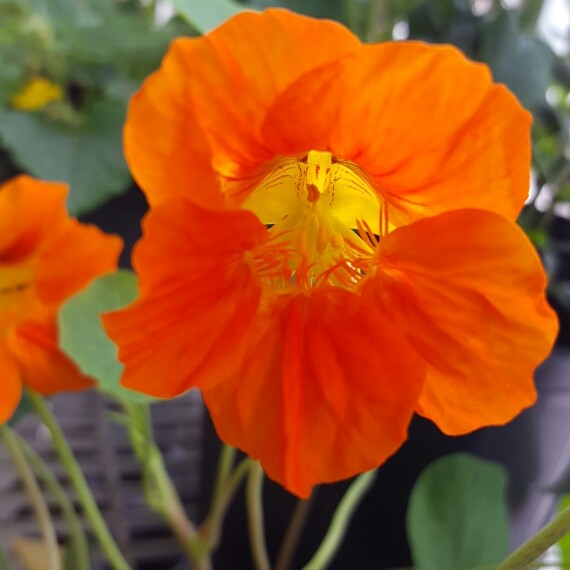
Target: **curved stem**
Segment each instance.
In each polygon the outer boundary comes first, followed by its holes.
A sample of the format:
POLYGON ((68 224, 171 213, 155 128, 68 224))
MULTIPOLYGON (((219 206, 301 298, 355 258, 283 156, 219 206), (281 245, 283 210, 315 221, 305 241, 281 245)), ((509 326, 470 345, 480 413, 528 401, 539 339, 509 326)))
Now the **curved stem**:
POLYGON ((144 497, 149 507, 165 519, 191 561, 193 570, 211 570, 211 562, 207 543, 198 533, 194 525, 187 516, 177 491, 166 468, 161 451, 154 441, 153 437, 148 405, 123 403, 123 407, 126 413, 125 417, 116 416, 116 419, 125 425, 134 452, 143 467, 143 483, 144 497))
POLYGON ((55 531, 52 520, 41 490, 19 444, 11 429, 6 425, 0 425, 0 436, 2 439, 15 468, 20 476, 30 501, 35 511, 40 529, 45 543, 47 556, 46 567, 51 570, 59 570, 62 568, 59 548, 55 531))
POLYGON ((94 499, 90 489, 67 441, 52 412, 42 396, 28 389, 28 396, 38 416, 51 434, 53 444, 76 492, 85 514, 107 560, 115 570, 131 570, 115 542, 94 499))
POLYGON ((342 543, 353 514, 363 498, 373 485, 376 477, 376 471, 370 471, 360 475, 353 481, 338 505, 323 541, 310 561, 303 568, 303 570, 323 570, 330 564, 342 543))
POLYGON ((74 569, 79 570, 90 570, 90 566, 89 549, 87 539, 85 535, 81 521, 74 508, 72 503, 67 494, 49 468, 40 457, 26 441, 14 431, 14 434, 26 458, 38 477, 42 479, 52 495, 59 505, 62 513, 66 521, 70 539, 70 545, 74 554, 74 569))
POLYGON ((306 500, 299 499, 296 504, 288 527, 277 557, 275 566, 275 570, 288 570, 291 566, 295 554, 299 539, 303 530, 315 495, 315 490, 313 494, 306 500))
POLYGON ((236 453, 236 449, 224 443, 220 450, 216 475, 209 512, 213 512, 216 508, 216 506, 219 501, 227 480, 231 473, 236 453))
POLYGON ((262 497, 263 481, 263 470, 257 461, 250 464, 246 489, 246 495, 249 527, 250 541, 255 566, 257 570, 270 570, 270 565, 265 543, 264 523, 262 497))
POLYGON ((522 570, 527 568, 547 550, 570 531, 570 507, 567 507, 553 520, 545 526, 507 557, 495 570, 522 570))
POLYGON ((157 509, 166 520, 192 561, 192 568, 196 570, 211 570, 211 562, 207 546, 192 523, 187 517, 177 491, 167 471, 158 448, 153 446, 156 455, 155 459, 149 462, 149 470, 158 491, 157 509))
POLYGON ((214 550, 218 545, 220 538, 225 514, 234 496, 247 473, 250 467, 251 460, 247 458, 240 462, 228 478, 216 502, 212 506, 210 511, 202 526, 200 533, 208 545, 210 550, 214 550))

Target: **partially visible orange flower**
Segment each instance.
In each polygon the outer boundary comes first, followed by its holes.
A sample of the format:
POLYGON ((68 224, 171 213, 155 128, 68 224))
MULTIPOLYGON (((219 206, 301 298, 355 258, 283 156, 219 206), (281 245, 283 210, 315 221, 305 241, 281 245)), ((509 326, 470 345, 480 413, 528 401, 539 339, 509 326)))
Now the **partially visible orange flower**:
POLYGON ((7 421, 18 406, 23 384, 45 395, 62 391, 84 389, 92 383, 58 347, 56 319, 57 311, 64 301, 87 285, 93 278, 115 270, 122 245, 120 238, 104 234, 95 227, 81 224, 67 215, 65 204, 67 189, 64 184, 39 181, 22 174, 0 186, 0 372, 1 379, 0 423, 7 421))
POLYGON ((140 278, 140 300, 103 319, 125 365, 124 385, 159 397, 171 397, 199 386, 221 438, 259 459, 268 475, 299 496, 307 496, 314 484, 341 479, 379 465, 403 443, 413 411, 433 419, 445 433, 460 434, 485 425, 503 424, 534 401, 533 371, 551 350, 558 324, 544 297, 545 278, 538 257, 522 231, 513 222, 528 194, 530 117, 503 86, 493 84, 487 67, 467 61, 455 48, 403 43, 364 46, 339 24, 311 19, 280 10, 240 14, 204 38, 176 40, 161 66, 131 101, 125 133, 127 159, 151 206, 133 261, 140 278))

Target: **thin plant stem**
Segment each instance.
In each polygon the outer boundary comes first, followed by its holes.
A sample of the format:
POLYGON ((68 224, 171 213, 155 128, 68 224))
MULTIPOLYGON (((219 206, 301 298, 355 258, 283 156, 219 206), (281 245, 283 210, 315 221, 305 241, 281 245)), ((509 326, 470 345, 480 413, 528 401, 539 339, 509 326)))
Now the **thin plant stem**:
POLYGON ((260 464, 256 461, 250 463, 246 490, 246 494, 249 529, 250 541, 254 563, 256 570, 270 570, 270 564, 266 548, 265 539, 262 497, 263 483, 263 471, 260 464))
POLYGON ((376 478, 376 471, 370 471, 360 475, 353 481, 338 505, 326 534, 321 544, 312 558, 303 568, 303 570, 324 570, 332 561, 342 543, 352 517, 357 507, 372 486, 376 478))
POLYGON ((163 517, 170 527, 192 563, 192 569, 197 570, 211 570, 211 562, 207 543, 200 535, 192 522, 188 519, 177 491, 167 471, 161 451, 153 439, 149 408, 147 404, 134 404, 122 403, 127 415, 115 417, 127 428, 132 447, 143 468, 144 497, 149 507, 163 517))
POLYGON ((221 497, 226 482, 231 473, 236 454, 236 449, 224 443, 220 450, 216 475, 209 512, 214 512, 216 509, 221 497))
POLYGON ((251 461, 247 458, 241 461, 226 480, 226 483, 221 491, 218 499, 213 505, 200 530, 200 535, 203 537, 211 551, 215 550, 220 540, 225 514, 234 496, 249 470, 251 461))
POLYGON ((570 531, 570 507, 567 507, 556 517, 514 551, 498 566, 496 570, 522 570, 527 568, 533 564, 541 555, 570 531))
POLYGON ((306 500, 298 500, 296 504, 288 527, 284 538, 277 556, 275 570, 288 570, 291 566, 297 547, 299 539, 305 526, 308 515, 315 495, 315 490, 312 495, 306 500))
POLYGON ((107 526, 75 457, 64 435, 48 405, 42 396, 28 389, 28 396, 38 416, 50 433, 54 447, 68 475, 87 518, 105 556, 114 570, 130 570, 129 565, 120 551, 107 526))
POLYGON ((187 517, 175 487, 166 470, 161 456, 159 461, 150 461, 150 471, 158 490, 159 510, 170 526, 192 561, 194 570, 211 570, 211 563, 207 546, 192 523, 187 517))
POLYGON ((62 567, 59 547, 56 534, 50 514, 41 490, 29 464, 11 428, 6 425, 0 425, 0 435, 13 464, 19 475, 26 490, 29 499, 36 514, 37 519, 43 538, 46 549, 46 568, 52 570, 60 570, 62 567))
POLYGON ((67 525, 70 541, 70 546, 74 555, 74 570, 90 570, 90 563, 88 542, 80 519, 75 510, 72 503, 63 487, 60 484, 50 469, 28 443, 18 434, 14 432, 16 438, 29 463, 36 474, 43 481, 50 492, 59 505, 60 508, 67 525))

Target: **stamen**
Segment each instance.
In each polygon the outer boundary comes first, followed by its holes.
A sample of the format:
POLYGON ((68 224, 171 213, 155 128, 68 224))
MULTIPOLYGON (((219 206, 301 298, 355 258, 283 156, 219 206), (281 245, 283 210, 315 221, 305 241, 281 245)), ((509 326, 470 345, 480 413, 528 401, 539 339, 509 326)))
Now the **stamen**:
POLYGON ((234 200, 241 200, 240 206, 254 212, 264 224, 271 224, 268 241, 249 257, 262 281, 269 281, 271 286, 312 288, 328 282, 336 286, 352 289, 365 277, 380 235, 387 233, 386 209, 381 208, 380 197, 373 184, 356 165, 338 159, 329 152, 311 150, 302 158, 277 159, 245 180, 226 178, 226 195, 234 200), (247 195, 243 193, 249 188, 254 190, 247 195))
POLYGON ((358 231, 361 238, 366 243, 370 246, 373 251, 377 247, 378 241, 376 237, 366 220, 358 220, 357 218, 356 223, 358 231))

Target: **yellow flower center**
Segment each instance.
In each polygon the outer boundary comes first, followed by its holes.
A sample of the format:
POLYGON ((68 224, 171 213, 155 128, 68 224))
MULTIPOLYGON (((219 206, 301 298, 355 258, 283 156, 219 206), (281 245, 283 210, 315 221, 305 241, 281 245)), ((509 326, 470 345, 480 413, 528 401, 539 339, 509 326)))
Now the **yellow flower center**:
POLYGON ((373 236, 379 234, 380 214, 381 210, 379 197, 364 173, 355 164, 335 158, 330 152, 312 150, 302 159, 280 159, 261 182, 247 198, 241 206, 254 212, 265 224, 272 225, 270 232, 273 242, 287 246, 287 255, 281 254, 282 286, 288 286, 293 282, 313 286, 327 282, 348 287, 354 286, 364 274, 362 269, 363 263, 370 258, 375 242, 373 236))

